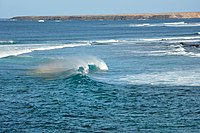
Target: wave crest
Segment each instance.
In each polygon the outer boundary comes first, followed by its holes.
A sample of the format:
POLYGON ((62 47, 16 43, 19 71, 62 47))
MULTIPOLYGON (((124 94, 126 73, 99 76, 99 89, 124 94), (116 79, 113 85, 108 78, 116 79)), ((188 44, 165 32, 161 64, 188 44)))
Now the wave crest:
POLYGON ((15 44, 16 42, 12 40, 0 40, 0 45, 11 44, 15 44))
POLYGON ((196 27, 200 26, 200 23, 193 23, 179 22, 173 22, 169 23, 149 23, 135 24, 129 24, 129 27, 196 27))
POLYGON ((73 76, 73 75, 82 74, 84 75, 89 73, 90 72, 99 71, 104 71, 108 70, 108 67, 104 61, 96 57, 92 56, 85 56, 83 57, 79 56, 75 56, 73 57, 69 57, 62 59, 57 59, 59 60, 49 62, 40 66, 35 70, 34 69, 34 74, 35 74, 42 77, 49 78, 55 78, 62 77, 67 78, 73 76))
POLYGON ((182 36, 180 37, 173 37, 159 38, 148 38, 138 39, 138 42, 143 42, 147 43, 150 42, 148 43, 154 42, 152 43, 158 42, 158 43, 162 42, 173 43, 188 42, 200 42, 200 36, 182 36))
POLYGON ((122 40, 119 40, 112 39, 108 40, 102 40, 90 41, 88 42, 92 45, 109 45, 116 44, 122 42, 122 40))

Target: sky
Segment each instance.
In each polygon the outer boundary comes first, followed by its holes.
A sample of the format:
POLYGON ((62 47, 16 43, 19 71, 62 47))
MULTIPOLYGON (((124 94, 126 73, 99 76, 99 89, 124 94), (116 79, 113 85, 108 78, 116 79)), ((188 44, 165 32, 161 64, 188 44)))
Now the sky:
POLYGON ((123 14, 146 13, 154 13, 177 12, 185 12, 200 11, 200 0, 0 0, 0 18, 8 18, 16 16, 37 16, 70 15, 86 15, 107 14, 123 14))

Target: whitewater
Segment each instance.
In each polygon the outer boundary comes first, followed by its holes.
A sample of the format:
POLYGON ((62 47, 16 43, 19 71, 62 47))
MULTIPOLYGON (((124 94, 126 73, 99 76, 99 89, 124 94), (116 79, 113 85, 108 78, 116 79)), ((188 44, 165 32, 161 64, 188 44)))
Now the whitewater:
POLYGON ((183 133, 194 132, 199 132, 200 118, 200 90, 200 23, 200 19, 129 20, 113 21, 54 21, 46 20, 42 23, 37 21, 28 21, 4 19, 0 21, 0 115, 0 132, 111 132, 179 132, 183 133))

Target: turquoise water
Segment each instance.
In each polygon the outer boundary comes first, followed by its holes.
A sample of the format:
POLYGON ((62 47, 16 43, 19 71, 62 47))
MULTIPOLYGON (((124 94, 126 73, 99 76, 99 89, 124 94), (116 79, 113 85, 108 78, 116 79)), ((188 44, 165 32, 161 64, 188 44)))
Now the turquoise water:
POLYGON ((143 20, 121 21, 46 21, 43 24, 36 21, 27 21, 5 20, 0 20, 0 132, 178 132, 182 133, 195 132, 200 132, 200 45, 200 19, 171 19, 167 20, 143 20))

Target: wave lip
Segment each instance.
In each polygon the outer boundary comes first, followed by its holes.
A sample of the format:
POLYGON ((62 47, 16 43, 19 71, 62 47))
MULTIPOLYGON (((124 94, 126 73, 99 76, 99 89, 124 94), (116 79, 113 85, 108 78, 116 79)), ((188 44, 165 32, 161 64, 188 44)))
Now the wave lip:
POLYGON ((48 63, 42 65, 35 69, 33 73, 36 75, 47 78, 56 78, 61 76, 67 78, 72 76, 73 75, 82 74, 84 75, 94 71, 99 71, 97 70, 103 71, 107 71, 108 69, 108 67, 104 61, 96 57, 92 56, 73 56, 71 57, 67 57, 63 59, 52 61, 48 63))

